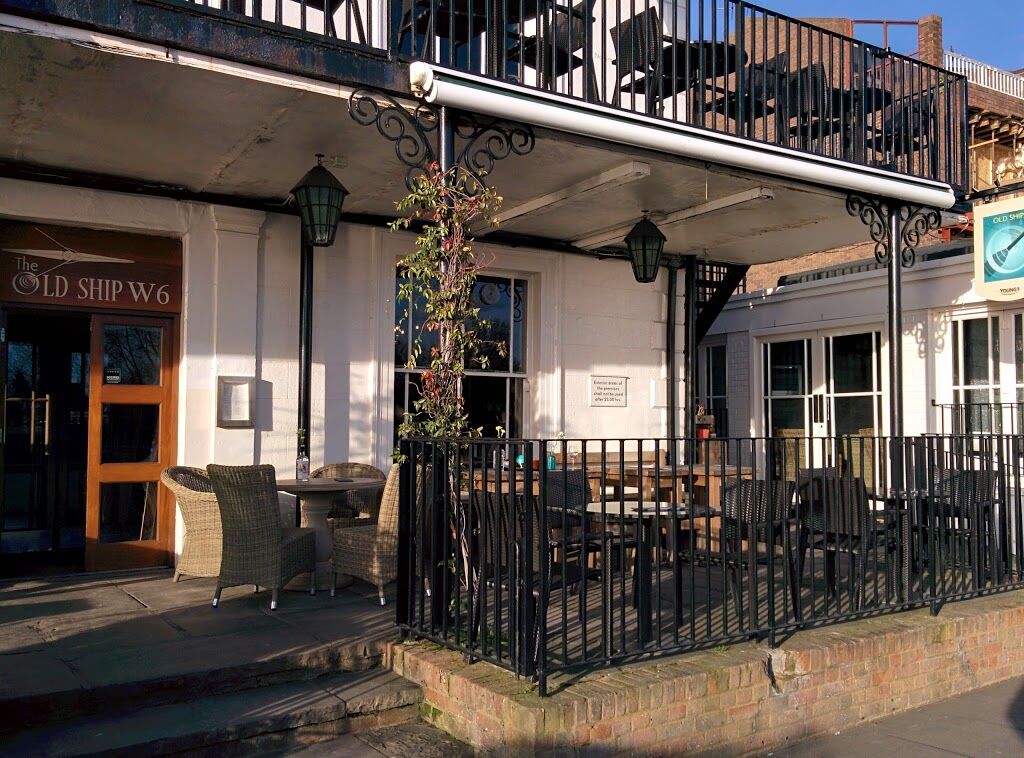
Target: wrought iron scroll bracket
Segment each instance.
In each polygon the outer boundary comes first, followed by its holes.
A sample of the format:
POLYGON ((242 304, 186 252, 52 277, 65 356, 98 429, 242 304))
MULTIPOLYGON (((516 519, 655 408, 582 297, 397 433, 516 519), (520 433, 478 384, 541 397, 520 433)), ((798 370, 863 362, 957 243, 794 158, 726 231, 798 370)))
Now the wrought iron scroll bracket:
POLYGON ((362 89, 354 92, 349 103, 349 115, 362 126, 375 125, 379 133, 394 144, 396 156, 407 168, 405 182, 408 189, 412 190, 417 177, 425 174, 429 166, 437 160, 437 152, 431 138, 438 130, 437 111, 424 104, 419 104, 412 110, 407 109, 389 95, 377 91, 362 89))
POLYGON ((939 211, 933 208, 920 206, 909 206, 905 205, 900 208, 901 228, 900 255, 902 267, 909 268, 914 265, 916 258, 916 249, 920 244, 922 239, 928 232, 939 228, 941 221, 941 215, 939 211))
POLYGON ((529 125, 494 119, 484 119, 472 114, 462 112, 456 117, 454 128, 456 139, 462 144, 456 154, 456 163, 465 172, 463 180, 467 190, 472 194, 477 194, 486 187, 486 177, 493 171, 495 163, 512 155, 525 156, 535 148, 535 135, 529 125))
MULTIPOLYGON (((437 161, 441 149, 434 143, 443 137, 439 131, 440 115, 435 107, 421 103, 411 110, 387 94, 362 88, 354 93, 349 104, 349 115, 358 123, 365 126, 374 125, 382 136, 395 143, 395 152, 400 161, 408 167, 405 180, 407 188, 412 189, 417 177, 425 174, 431 164, 437 161)), ((486 188, 486 178, 493 170, 496 162, 514 155, 525 156, 535 147, 535 134, 530 126, 514 122, 482 118, 473 114, 458 112, 453 120, 453 129, 456 142, 455 165, 459 167, 459 184, 470 194, 478 194, 486 188)))
POLYGON ((929 207, 899 204, 885 199, 855 195, 848 195, 846 201, 846 208, 848 213, 859 218, 868 228, 869 235, 874 245, 874 256, 877 262, 884 265, 888 265, 893 250, 898 246, 901 266, 905 268, 911 268, 916 260, 916 250, 926 233, 939 227, 941 218, 938 210, 929 207), (900 239, 895 241, 891 240, 893 213, 897 213, 900 220, 900 239))

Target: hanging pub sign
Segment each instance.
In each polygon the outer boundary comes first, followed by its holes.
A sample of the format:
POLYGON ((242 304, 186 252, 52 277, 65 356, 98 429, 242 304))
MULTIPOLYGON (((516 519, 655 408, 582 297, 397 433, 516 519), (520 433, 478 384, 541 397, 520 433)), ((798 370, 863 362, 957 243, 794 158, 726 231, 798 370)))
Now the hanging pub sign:
POLYGON ((12 303, 82 307, 97 310, 126 310, 171 313, 181 312, 181 241, 172 238, 0 220, 0 300, 12 303))
POLYGON ((1007 301, 1024 298, 1024 198, 1012 199, 974 207, 974 219, 975 292, 979 296, 988 300, 1007 301))

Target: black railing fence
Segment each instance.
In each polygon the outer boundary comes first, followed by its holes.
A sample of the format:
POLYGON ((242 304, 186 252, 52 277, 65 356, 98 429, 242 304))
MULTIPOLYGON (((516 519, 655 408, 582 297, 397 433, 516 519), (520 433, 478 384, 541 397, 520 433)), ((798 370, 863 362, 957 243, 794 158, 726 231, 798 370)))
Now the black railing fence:
POLYGON ((966 187, 968 139, 966 77, 740 0, 426 0, 168 0, 380 49, 405 60, 420 59, 530 88, 811 153, 966 187))
POLYGON ((618 0, 392 0, 392 52, 407 58, 421 59, 537 89, 816 154, 965 186, 967 163, 966 78, 943 69, 740 0, 691 0, 687 2, 618 0))
POLYGON ((896 439, 877 437, 678 440, 641 439, 563 440, 402 440, 398 621, 404 631, 537 679, 544 694, 552 674, 759 637, 771 640, 800 627, 928 605, 1021 586, 1024 573, 1021 486, 1024 469, 1024 437, 1013 435, 938 435, 896 439))
POLYGON ((1024 429, 1024 403, 1016 402, 936 403, 933 399, 932 404, 938 415, 938 426, 941 434, 1020 434, 1024 429))
POLYGON ((368 46, 381 47, 378 38, 386 27, 385 13, 388 5, 377 0, 177 0, 184 3, 240 15, 255 21, 279 25, 344 41, 368 46))

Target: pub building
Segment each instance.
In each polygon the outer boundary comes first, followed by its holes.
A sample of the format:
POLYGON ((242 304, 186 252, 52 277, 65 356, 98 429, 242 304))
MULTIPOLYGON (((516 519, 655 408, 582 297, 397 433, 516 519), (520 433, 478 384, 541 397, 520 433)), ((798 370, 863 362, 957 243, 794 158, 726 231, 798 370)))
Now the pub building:
MULTIPOLYGON (((850 205, 878 200, 916 214, 949 208, 965 195, 966 80, 933 60, 907 58, 836 31, 732 3, 691 2, 659 16, 661 4, 597 3, 590 31, 554 70, 537 64, 553 51, 508 58, 501 36, 548 46, 540 9, 497 26, 489 13, 464 41, 448 23, 426 24, 434 4, 357 1, 342 4, 282 3, 0 0, 0 116, 0 377, 4 391, 0 519, 0 572, 7 575, 172 565, 184 530, 159 474, 168 465, 272 463, 281 478, 294 476, 297 457, 308 454, 311 467, 347 460, 388 467, 395 447, 396 420, 414 403, 423 365, 406 366, 418 316, 396 303, 397 261, 410 251, 415 236, 386 230, 411 178, 434 163, 462 168, 504 197, 498 231, 479 235, 478 252, 487 265, 475 287, 474 303, 508 351, 467 372, 462 387, 471 426, 524 438, 639 439, 693 436, 701 383, 696 350, 749 266, 865 241, 871 229, 850 205), (324 246, 304 232, 291 191, 316 160, 348 190, 335 238, 324 246), (677 78, 624 69, 622 18, 667 40, 665 51, 698 51, 677 78), (830 121, 751 82, 750 72, 771 66, 797 88, 855 106, 830 121), (921 130, 894 140, 894 113, 927 107, 921 130), (753 11, 758 25, 736 26, 753 11)), ((727 425, 736 434, 764 434, 737 411, 727 425)))

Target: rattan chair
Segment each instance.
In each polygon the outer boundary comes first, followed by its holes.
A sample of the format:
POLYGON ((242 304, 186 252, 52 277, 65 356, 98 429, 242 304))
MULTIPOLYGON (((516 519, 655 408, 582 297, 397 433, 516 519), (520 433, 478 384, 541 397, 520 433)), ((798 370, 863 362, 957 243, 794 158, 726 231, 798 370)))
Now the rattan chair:
POLYGON ((176 565, 173 581, 177 582, 182 575, 197 577, 217 577, 220 571, 222 550, 222 530, 220 509, 209 478, 203 469, 180 466, 166 469, 161 475, 161 481, 175 496, 185 527, 182 552, 176 565))
POLYGON ((239 466, 226 466, 210 464, 207 470, 220 507, 223 532, 223 550, 220 570, 212 606, 218 607, 222 588, 244 584, 269 587, 272 591, 271 610, 276 610, 280 590, 292 577, 310 572, 310 594, 316 594, 316 554, 314 530, 309 528, 289 528, 281 526, 275 472, 271 465, 239 466))
POLYGON ((385 604, 385 585, 395 580, 397 575, 398 516, 399 501, 399 464, 393 464, 386 478, 377 523, 333 529, 332 581, 331 596, 335 595, 337 574, 349 574, 377 586, 381 605, 385 604))
MULTIPOLYGON (((381 503, 381 490, 352 491, 342 493, 333 501, 331 517, 342 519, 360 519, 347 524, 352 526, 376 523, 381 503)), ((368 464, 348 462, 325 465, 313 471, 310 476, 314 479, 320 478, 327 479, 365 478, 385 481, 386 476, 380 469, 368 464)))

